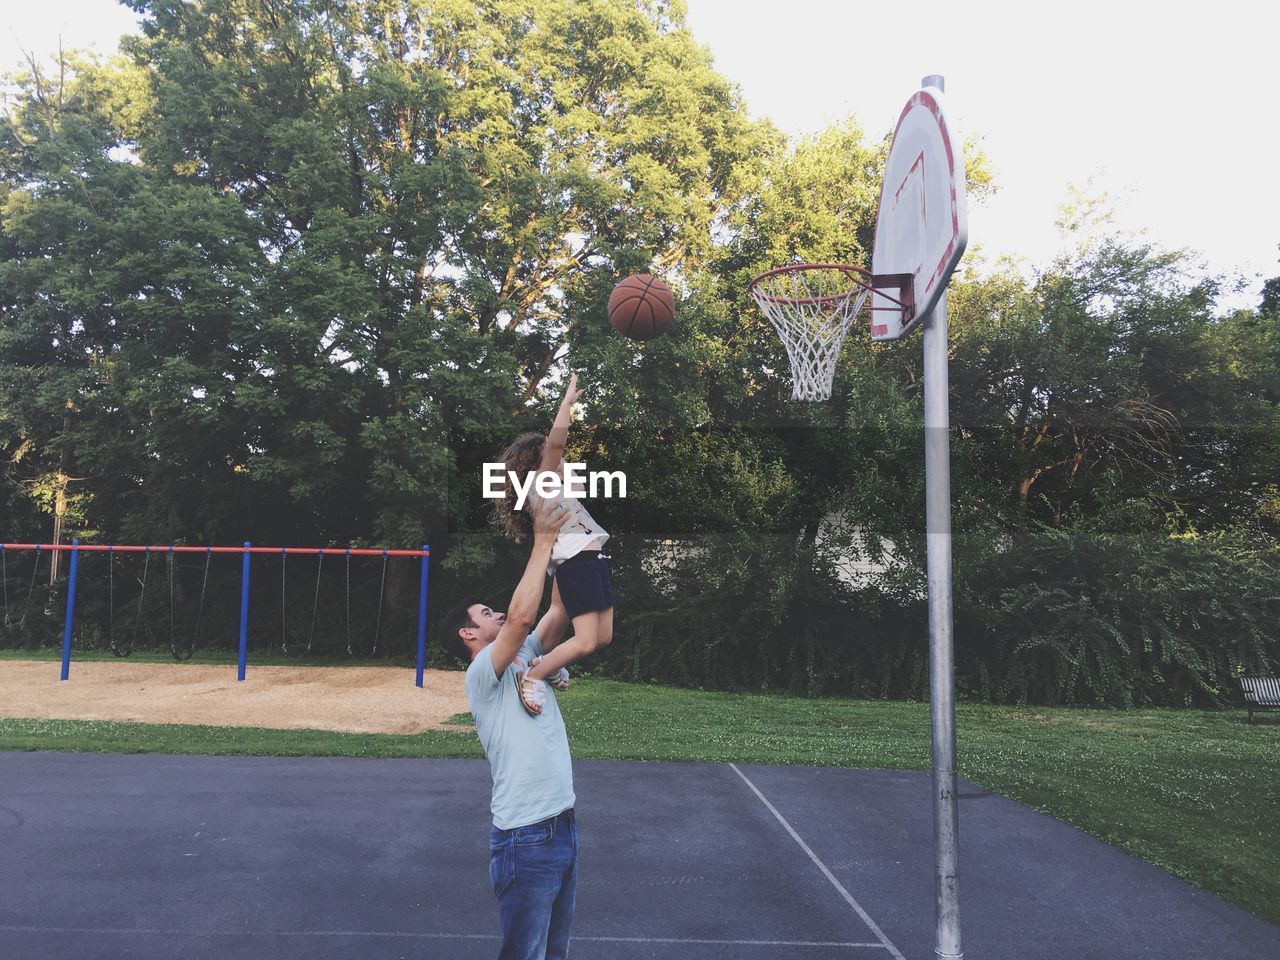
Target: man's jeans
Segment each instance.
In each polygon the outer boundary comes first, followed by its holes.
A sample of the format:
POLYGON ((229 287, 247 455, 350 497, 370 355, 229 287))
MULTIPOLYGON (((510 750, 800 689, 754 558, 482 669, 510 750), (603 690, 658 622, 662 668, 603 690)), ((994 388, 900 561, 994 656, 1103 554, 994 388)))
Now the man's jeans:
POLYGON ((577 829, 573 811, 569 809, 553 818, 510 830, 491 829, 490 878, 498 900, 503 939, 499 960, 564 960, 568 955, 570 929, 574 915, 578 849, 577 829))

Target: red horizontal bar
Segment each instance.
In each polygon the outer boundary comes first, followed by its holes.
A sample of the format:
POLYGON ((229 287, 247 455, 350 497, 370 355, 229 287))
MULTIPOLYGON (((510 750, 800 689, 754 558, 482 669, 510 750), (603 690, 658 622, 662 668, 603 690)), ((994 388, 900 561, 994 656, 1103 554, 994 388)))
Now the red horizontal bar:
POLYGON ((177 545, 171 546, 113 545, 74 545, 65 544, 0 544, 0 550, 41 550, 95 552, 122 552, 143 553, 147 551, 158 552, 213 554, 252 554, 301 555, 336 554, 356 556, 429 557, 430 550, 394 550, 390 549, 330 547, 322 548, 263 546, 240 547, 222 546, 195 546, 177 545))

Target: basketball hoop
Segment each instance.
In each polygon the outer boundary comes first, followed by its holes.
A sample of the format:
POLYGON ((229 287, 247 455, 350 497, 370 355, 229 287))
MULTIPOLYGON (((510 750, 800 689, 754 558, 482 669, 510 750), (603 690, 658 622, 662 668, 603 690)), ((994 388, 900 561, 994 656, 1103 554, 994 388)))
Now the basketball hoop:
POLYGON ((843 264, 799 264, 776 268, 755 277, 747 289, 783 341, 791 364, 793 379, 792 400, 824 401, 830 398, 837 358, 844 340, 871 292, 893 304, 889 306, 872 306, 871 309, 892 310, 903 316, 909 307, 903 302, 882 292, 884 286, 902 287, 899 277, 879 278, 862 268, 843 264))

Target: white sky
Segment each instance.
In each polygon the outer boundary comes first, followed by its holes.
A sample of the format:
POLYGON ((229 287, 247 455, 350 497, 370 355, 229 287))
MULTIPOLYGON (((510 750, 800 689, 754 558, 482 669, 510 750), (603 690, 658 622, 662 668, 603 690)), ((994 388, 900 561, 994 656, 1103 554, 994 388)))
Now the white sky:
POLYGON ((1196 250, 1215 274, 1240 274, 1253 282, 1231 305, 1257 305, 1261 279, 1280 275, 1280 117, 1273 94, 1280 7, 1256 0, 1220 0, 1211 4, 1171 0, 1073 0, 1059 3, 914 0, 911 4, 849 0, 688 0, 690 29, 714 53, 719 71, 740 84, 753 114, 768 117, 793 136, 808 133, 850 113, 875 136, 888 131, 925 74, 946 77, 948 117, 964 135, 978 135, 993 167, 999 193, 983 206, 970 204, 970 251, 977 243, 988 257, 1010 255, 1043 264, 1063 245, 1054 223, 1071 184, 1118 200, 1116 223, 1167 248, 1196 250))
MULTIPOLYGON (((1048 260, 1063 245, 1053 224, 1072 184, 1117 198, 1117 224, 1167 247, 1196 250, 1215 274, 1239 274, 1250 284, 1230 305, 1256 306, 1261 280, 1280 275, 1280 127, 1273 87, 1280 9, 1259 0, 1222 0, 1210 5, 1182 0, 1073 0, 1069 3, 913 0, 910 4, 881 0, 686 0, 693 34, 712 50, 718 70, 741 86, 753 116, 767 116, 793 137, 809 133, 851 113, 873 137, 888 131, 925 74, 946 76, 948 118, 962 133, 978 135, 993 167, 1000 192, 983 205, 970 204, 970 247, 990 258, 1011 255, 1033 267, 1048 260)), ((20 45, 43 56, 62 44, 111 51, 119 34, 134 28, 135 16, 112 0, 0 0, 9 10, 0 31, 0 71, 18 63, 20 45)))

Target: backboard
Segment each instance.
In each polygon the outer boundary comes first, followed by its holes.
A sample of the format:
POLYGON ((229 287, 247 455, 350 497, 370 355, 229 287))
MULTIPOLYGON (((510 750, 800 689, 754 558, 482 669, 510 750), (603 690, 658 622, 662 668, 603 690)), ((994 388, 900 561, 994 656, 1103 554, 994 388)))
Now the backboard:
POLYGON ((904 276, 905 290, 886 290, 912 306, 908 311, 877 310, 873 301, 871 336, 873 340, 896 340, 908 334, 932 312, 965 250, 967 239, 965 174, 960 142, 943 115, 943 95, 937 88, 925 87, 911 97, 899 118, 886 163, 876 227, 871 272, 875 277, 904 276))

